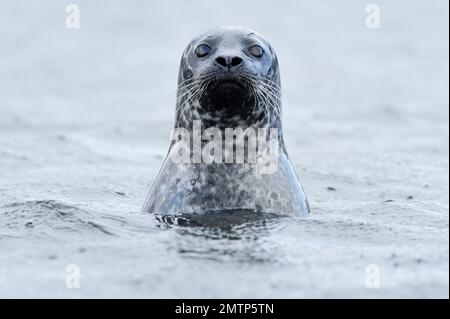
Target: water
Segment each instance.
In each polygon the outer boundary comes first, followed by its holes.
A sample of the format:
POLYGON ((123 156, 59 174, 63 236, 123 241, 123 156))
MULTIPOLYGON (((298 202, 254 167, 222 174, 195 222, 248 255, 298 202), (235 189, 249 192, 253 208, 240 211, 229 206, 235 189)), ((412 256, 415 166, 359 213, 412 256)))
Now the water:
POLYGON ((380 1, 382 19, 381 30, 369 30, 364 26, 365 8, 358 0, 344 4, 289 1, 280 3, 239 3, 241 9, 231 15, 215 9, 219 5, 206 1, 169 3, 81 1, 81 30, 69 30, 64 27, 64 5, 56 1, 30 2, 9 0, 0 2, 0 297, 134 297, 138 298, 195 297, 282 297, 291 298, 314 297, 448 297, 449 234, 448 167, 448 4, 444 0, 430 4, 419 1, 380 1), (180 54, 192 36, 212 25, 243 24, 264 34, 278 51, 282 74, 285 138, 290 155, 309 197, 312 213, 308 218, 257 216, 243 212, 194 220, 188 216, 178 220, 142 213, 140 209, 168 149, 174 109, 174 92, 180 54), (66 288, 66 266, 73 264, 80 268, 80 289, 66 288), (380 289, 369 289, 372 270, 374 264, 379 271, 380 289))

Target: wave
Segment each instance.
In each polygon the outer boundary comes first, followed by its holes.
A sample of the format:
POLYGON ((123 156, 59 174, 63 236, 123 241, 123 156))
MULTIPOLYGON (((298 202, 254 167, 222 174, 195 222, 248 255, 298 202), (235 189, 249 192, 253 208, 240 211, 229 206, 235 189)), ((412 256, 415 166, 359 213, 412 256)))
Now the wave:
POLYGON ((127 214, 127 216, 120 216, 92 211, 84 209, 55 200, 37 200, 35 201, 16 202, 0 207, 0 239, 15 237, 16 238, 39 238, 52 240, 69 241, 76 239, 91 239, 96 236, 104 237, 125 236, 131 235, 135 233, 141 233, 155 227, 150 223, 143 223, 142 220, 151 220, 146 216, 141 216, 141 214, 127 214))

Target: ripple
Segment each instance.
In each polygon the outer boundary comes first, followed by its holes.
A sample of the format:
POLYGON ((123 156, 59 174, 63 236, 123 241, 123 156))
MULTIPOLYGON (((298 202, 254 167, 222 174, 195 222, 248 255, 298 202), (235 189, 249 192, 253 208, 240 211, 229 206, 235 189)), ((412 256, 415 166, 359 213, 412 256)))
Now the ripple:
POLYGON ((262 264, 285 263, 278 241, 273 240, 273 234, 279 232, 281 228, 285 227, 287 219, 276 215, 270 215, 248 210, 228 210, 220 212, 215 212, 199 215, 163 216, 154 216, 163 226, 172 231, 171 242, 167 244, 169 249, 178 253, 180 257, 187 259, 206 260, 223 263, 232 262, 243 264, 262 264))
POLYGON ((101 224, 97 217, 93 213, 77 207, 53 200, 38 200, 36 201, 16 202, 1 207, 0 230, 2 231, 1 238, 14 237, 37 237, 51 239, 59 238, 62 239, 71 234, 91 233, 110 236, 114 235, 105 225, 101 224))

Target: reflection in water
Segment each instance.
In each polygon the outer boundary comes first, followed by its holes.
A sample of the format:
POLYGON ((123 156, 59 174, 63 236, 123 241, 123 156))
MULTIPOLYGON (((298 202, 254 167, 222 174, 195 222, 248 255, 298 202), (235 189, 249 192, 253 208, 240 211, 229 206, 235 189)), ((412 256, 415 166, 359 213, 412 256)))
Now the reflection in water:
POLYGON ((233 262, 257 264, 266 263, 277 263, 282 261, 279 252, 279 244, 270 236, 280 231, 288 218, 246 210, 231 210, 223 212, 215 212, 202 215, 156 216, 157 220, 161 223, 161 227, 165 227, 175 232, 175 239, 171 244, 170 249, 175 249, 183 258, 212 260, 222 262, 233 262))

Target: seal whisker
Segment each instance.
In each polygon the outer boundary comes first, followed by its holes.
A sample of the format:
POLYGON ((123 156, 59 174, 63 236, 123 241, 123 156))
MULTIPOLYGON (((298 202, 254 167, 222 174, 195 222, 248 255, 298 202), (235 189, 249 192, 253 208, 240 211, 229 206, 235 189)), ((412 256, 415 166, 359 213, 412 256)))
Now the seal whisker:
POLYGON ((177 107, 177 111, 181 112, 181 115, 184 115, 184 113, 188 105, 195 99, 201 85, 202 84, 198 83, 199 84, 189 90, 185 95, 186 99, 182 104, 177 107))
POLYGON ((191 84, 184 86, 186 87, 179 88, 179 91, 184 93, 178 96, 182 96, 185 93, 189 91, 200 83, 200 81, 197 81, 193 83, 189 83, 191 84))
MULTIPOLYGON (((182 82, 178 85, 178 91, 188 91, 193 87, 197 86, 197 85, 202 83, 210 77, 212 72, 210 72, 196 79, 188 79, 182 82)), ((182 96, 185 94, 183 93, 181 96, 182 96)))
POLYGON ((192 101, 193 101, 199 98, 204 92, 209 84, 210 80, 206 79, 207 80, 199 81, 201 83, 190 91, 194 93, 189 97, 187 99, 180 107, 180 110, 182 107, 181 113, 181 117, 184 117, 185 112, 192 101))
POLYGON ((172 92, 166 97, 166 101, 163 106, 167 106, 168 102, 168 101, 172 96, 177 95, 175 102, 177 104, 178 104, 180 100, 184 97, 185 93, 192 87, 196 85, 197 79, 188 79, 178 84, 177 89, 172 92), (191 83, 188 82, 193 82, 191 83), (183 92, 182 94, 180 93, 183 92))
POLYGON ((274 111, 277 117, 281 120, 281 114, 279 110, 281 102, 281 98, 275 93, 269 89, 268 84, 264 85, 261 79, 246 72, 247 80, 252 84, 253 90, 256 94, 256 96, 264 102, 263 104, 265 108, 268 115, 268 122, 271 123, 271 119, 270 114, 268 107, 274 111))
POLYGON ((266 88, 260 87, 261 91, 264 95, 264 93, 268 94, 269 95, 265 95, 267 103, 267 104, 276 114, 279 118, 280 120, 281 118, 281 114, 279 111, 279 105, 270 94, 272 94, 265 89, 266 88))
POLYGON ((281 92, 279 91, 277 91, 277 89, 270 85, 266 83, 260 82, 259 84, 262 86, 272 94, 276 99, 281 101, 281 92))
POLYGON ((250 73, 246 73, 247 79, 250 80, 255 83, 262 86, 270 92, 272 96, 274 96, 276 99, 281 101, 281 92, 278 85, 275 82, 271 81, 269 83, 265 83, 263 78, 254 75, 250 73))
POLYGON ((281 120, 281 115, 278 110, 279 104, 276 103, 271 96, 266 94, 265 90, 263 88, 259 88, 258 94, 259 92, 259 94, 262 98, 264 102, 264 106, 266 107, 267 113, 269 117, 269 123, 272 123, 270 117, 270 116, 272 112, 269 112, 269 110, 273 110, 273 111, 277 117, 277 118, 281 120))
POLYGON ((245 75, 255 80, 259 83, 267 87, 269 87, 281 95, 281 89, 278 83, 268 79, 266 79, 258 75, 253 74, 249 72, 245 72, 245 75))
POLYGON ((191 83, 186 84, 178 88, 179 91, 184 91, 188 90, 193 87, 197 85, 201 81, 197 80, 191 83))
POLYGON ((256 85, 256 89, 255 91, 264 108, 268 118, 268 125, 270 125, 272 123, 271 118, 271 112, 269 112, 268 105, 270 104, 267 99, 266 96, 263 95, 259 87, 258 88, 258 83, 253 83, 256 85))
POLYGON ((281 92, 277 90, 277 89, 270 85, 261 81, 258 81, 257 83, 266 90, 272 94, 275 98, 281 102, 281 92))
POLYGON ((182 102, 180 101, 187 96, 186 100, 179 106, 177 107, 176 112, 180 111, 183 106, 188 102, 190 102, 190 100, 192 97, 192 93, 195 93, 198 88, 199 87, 192 87, 191 89, 186 92, 181 96, 180 97, 178 102, 182 102))
POLYGON ((261 86, 261 90, 265 93, 269 94, 269 96, 268 97, 273 101, 275 105, 279 106, 281 102, 281 98, 277 95, 272 92, 267 88, 263 86, 261 86))
POLYGON ((196 78, 193 78, 187 79, 183 81, 178 84, 179 87, 191 81, 196 81, 201 80, 206 77, 208 77, 210 73, 214 73, 213 72, 209 72, 204 74, 196 78))
POLYGON ((257 111, 255 110, 260 107, 259 102, 258 97, 255 91, 255 88, 252 82, 249 82, 249 86, 251 93, 254 98, 254 102, 253 111, 257 111))
POLYGON ((258 75, 252 74, 251 76, 255 77, 255 78, 264 82, 265 83, 270 84, 274 86, 279 89, 281 89, 280 85, 276 82, 266 78, 264 78, 258 75))

